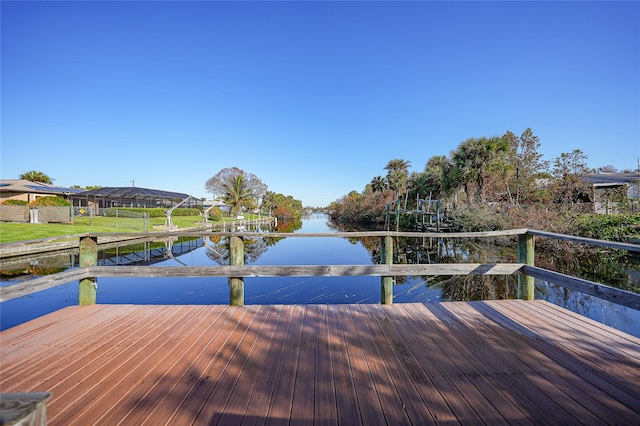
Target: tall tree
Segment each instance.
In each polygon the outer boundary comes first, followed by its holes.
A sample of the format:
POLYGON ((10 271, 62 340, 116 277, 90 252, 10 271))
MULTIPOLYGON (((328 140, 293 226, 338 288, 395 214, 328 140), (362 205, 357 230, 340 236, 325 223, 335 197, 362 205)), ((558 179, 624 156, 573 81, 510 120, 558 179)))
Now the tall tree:
POLYGON ((440 198, 443 191, 443 174, 449 163, 446 156, 433 156, 426 162, 424 171, 425 177, 425 196, 427 189, 434 199, 440 198))
POLYGON ((444 169, 448 164, 448 159, 444 156, 434 156, 429 159, 426 164, 423 172, 415 172, 410 174, 407 185, 409 192, 409 198, 412 200, 417 198, 426 199, 429 197, 432 199, 440 199, 443 194, 443 177, 444 169))
POLYGON ((236 167, 223 169, 205 183, 206 190, 216 195, 221 196, 225 203, 231 207, 231 213, 236 214, 244 208, 255 208, 260 200, 265 194, 267 187, 259 178, 236 167))
POLYGON ((372 180, 370 184, 372 192, 381 192, 385 191, 388 187, 387 182, 385 178, 381 176, 375 176, 372 180))
POLYGON ((401 192, 404 192, 409 174, 408 170, 410 166, 410 161, 399 159, 393 159, 383 168, 388 171, 386 178, 389 188, 395 191, 397 198, 401 192))
POLYGON ((553 182, 551 190, 555 201, 561 203, 563 208, 567 208, 570 205, 582 199, 587 200, 591 198, 590 185, 582 179, 592 171, 587 165, 588 156, 579 149, 575 149, 570 153, 561 153, 561 155, 553 160, 552 175, 553 182))
POLYGON ((267 191, 262 200, 261 207, 264 211, 268 211, 279 217, 297 217, 302 215, 303 211, 302 201, 296 199, 290 195, 288 196, 270 191, 267 191))
POLYGON ((451 180, 459 183, 465 191, 469 203, 478 202, 483 202, 485 198, 485 190, 484 186, 486 174, 494 170, 497 160, 501 154, 505 152, 507 148, 507 143, 503 137, 492 137, 470 138, 461 143, 458 147, 452 154, 453 169, 451 172, 451 180))
POLYGON ((548 168, 548 162, 542 160, 542 154, 538 152, 540 145, 539 138, 533 134, 531 128, 527 128, 519 138, 509 130, 503 137, 508 145, 508 150, 506 156, 506 160, 509 171, 507 179, 507 189, 511 202, 515 204, 535 201, 535 194, 537 190, 536 177, 548 168))
POLYGON ((27 172, 20 175, 18 178, 28 180, 34 182, 49 184, 53 184, 53 179, 44 173, 39 171, 32 170, 32 171, 27 172))

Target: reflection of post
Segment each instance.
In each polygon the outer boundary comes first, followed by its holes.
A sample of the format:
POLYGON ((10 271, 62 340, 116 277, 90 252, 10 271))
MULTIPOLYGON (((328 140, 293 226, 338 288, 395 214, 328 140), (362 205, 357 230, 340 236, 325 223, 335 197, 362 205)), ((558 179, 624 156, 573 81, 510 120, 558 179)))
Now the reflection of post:
MULTIPOLYGON (((522 234, 518 236, 518 262, 524 264, 534 266, 534 235, 522 234)), ((518 274, 518 299, 533 300, 534 298, 534 285, 535 283, 534 278, 526 275, 518 274)))
MULTIPOLYGON (((97 237, 91 237, 85 236, 80 238, 79 249, 79 267, 97 266, 97 237)), ((96 303, 97 278, 90 277, 79 281, 79 305, 90 305, 96 303)))
MULTIPOLYGON (((235 306, 244 306, 244 282, 242 277, 229 277, 230 297, 230 305, 235 306)), ((234 236, 230 236, 230 266, 240 266, 244 265, 244 243, 242 237, 234 236)))
MULTIPOLYGON (((381 276, 381 304, 393 304, 393 277, 389 276, 381 276)), ((393 238, 390 236, 385 236, 381 242, 381 250, 380 263, 389 265, 393 264, 393 238)))

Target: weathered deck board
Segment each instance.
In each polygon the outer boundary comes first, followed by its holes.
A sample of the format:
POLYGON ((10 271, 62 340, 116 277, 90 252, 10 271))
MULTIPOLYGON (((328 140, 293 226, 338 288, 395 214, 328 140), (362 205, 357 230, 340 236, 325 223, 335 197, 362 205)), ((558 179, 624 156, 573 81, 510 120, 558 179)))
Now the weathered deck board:
POLYGON ((48 418, 51 425, 120 424, 422 424, 445 423, 537 424, 598 423, 638 424, 640 420, 640 340, 543 301, 491 301, 427 304, 266 306, 166 306, 98 305, 66 308, 0 333, 0 391, 5 392, 53 391, 53 397, 48 404, 48 418))

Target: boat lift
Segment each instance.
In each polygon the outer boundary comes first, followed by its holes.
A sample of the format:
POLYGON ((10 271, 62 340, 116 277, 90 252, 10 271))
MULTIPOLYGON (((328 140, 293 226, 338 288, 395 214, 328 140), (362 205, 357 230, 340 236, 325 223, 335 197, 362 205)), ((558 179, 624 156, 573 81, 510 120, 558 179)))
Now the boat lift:
POLYGON ((165 222, 165 227, 168 229, 174 229, 178 227, 172 224, 171 215, 175 209, 182 205, 194 197, 190 196, 189 196, 165 212, 166 219, 165 222))
POLYGON ((420 225, 422 229, 435 228, 438 233, 441 229, 441 216, 440 201, 431 199, 431 194, 429 194, 429 199, 420 199, 419 196, 416 200, 416 209, 414 210, 407 209, 407 199, 405 196, 404 207, 402 209, 400 205, 401 201, 399 198, 386 204, 385 229, 388 231, 390 227, 391 215, 391 206, 395 204, 395 230, 399 231, 400 214, 409 214, 420 217, 421 221, 416 220, 416 226, 420 225), (428 226, 425 220, 428 216, 428 226))

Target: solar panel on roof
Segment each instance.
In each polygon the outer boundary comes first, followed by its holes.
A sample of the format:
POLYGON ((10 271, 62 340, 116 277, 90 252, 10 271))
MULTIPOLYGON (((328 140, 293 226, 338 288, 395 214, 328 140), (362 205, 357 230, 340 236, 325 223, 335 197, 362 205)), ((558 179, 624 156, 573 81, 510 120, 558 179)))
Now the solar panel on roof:
POLYGON ((49 192, 67 192, 78 193, 83 192, 82 190, 69 188, 57 187, 53 187, 41 185, 24 185, 27 187, 38 191, 49 192))

